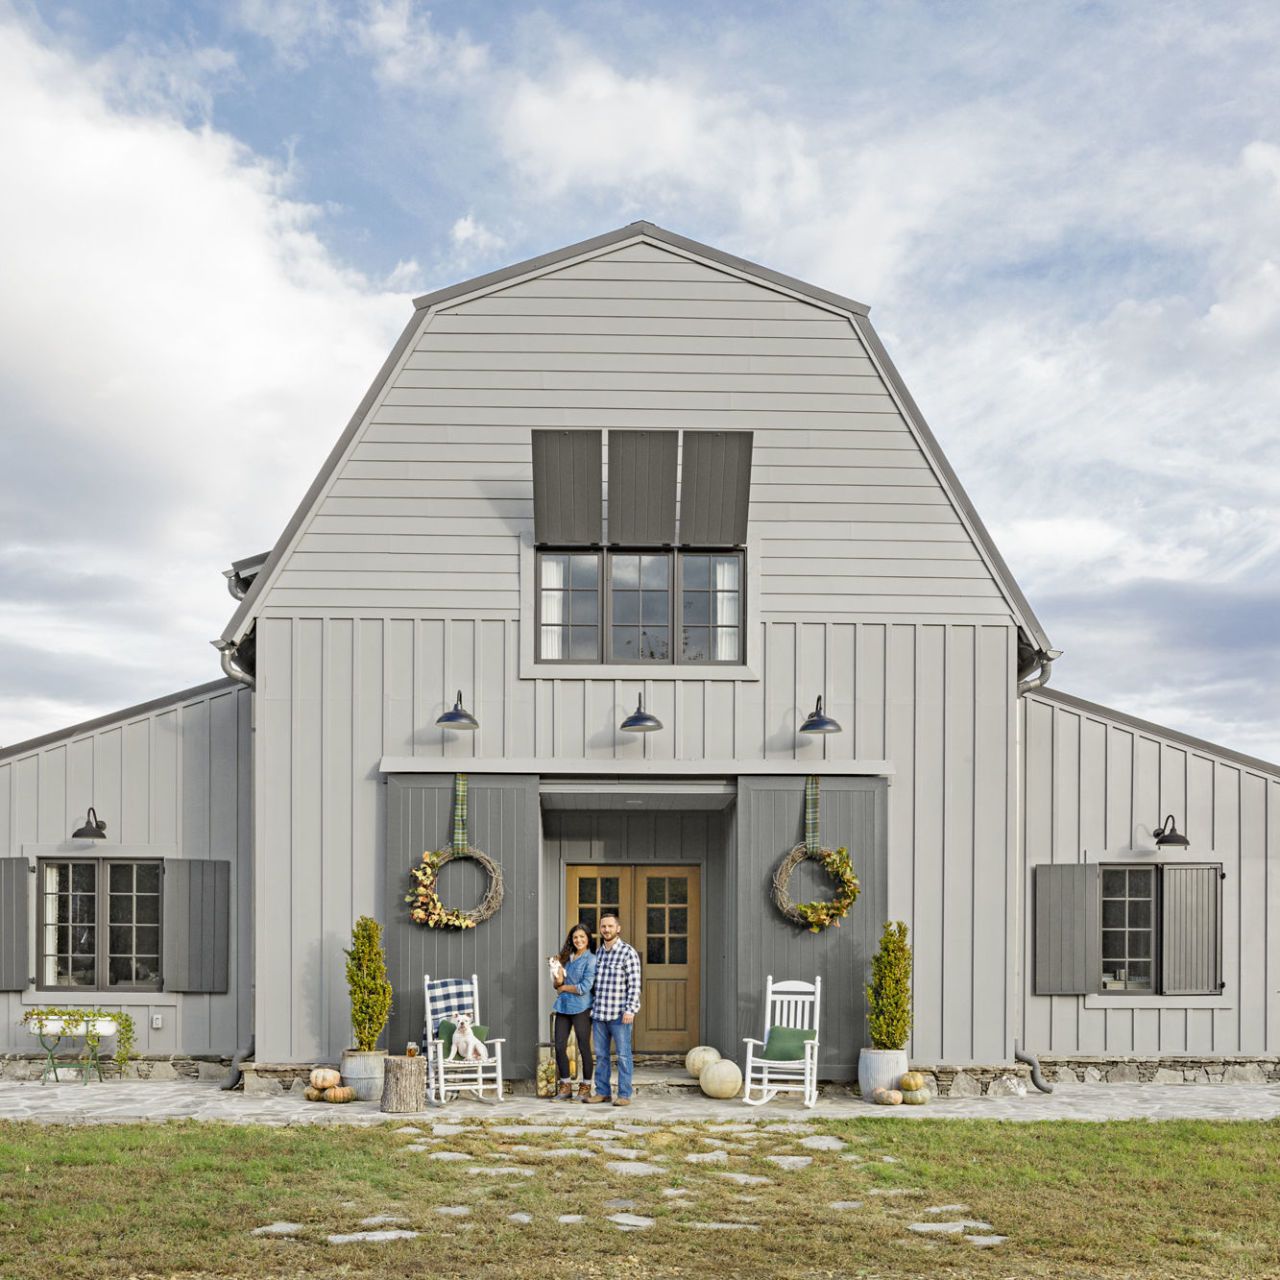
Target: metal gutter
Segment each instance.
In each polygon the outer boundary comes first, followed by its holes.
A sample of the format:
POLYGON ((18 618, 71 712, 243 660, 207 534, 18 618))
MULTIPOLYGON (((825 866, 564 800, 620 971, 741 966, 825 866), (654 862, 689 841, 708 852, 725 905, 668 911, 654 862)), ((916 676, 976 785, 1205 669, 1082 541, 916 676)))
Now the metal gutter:
POLYGON ((184 702, 235 687, 235 680, 219 679, 160 698, 88 720, 66 728, 0 748, 0 760, 9 759, 96 729, 106 727, 184 702))

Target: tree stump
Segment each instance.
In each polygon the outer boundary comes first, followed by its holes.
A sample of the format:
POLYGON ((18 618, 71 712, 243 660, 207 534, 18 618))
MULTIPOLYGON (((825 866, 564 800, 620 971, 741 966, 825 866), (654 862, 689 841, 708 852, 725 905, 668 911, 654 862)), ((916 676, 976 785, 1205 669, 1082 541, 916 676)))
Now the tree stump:
POLYGON ((380 1110, 385 1113, 409 1113, 420 1112, 426 1109, 426 1058, 422 1054, 414 1057, 398 1056, 388 1056, 385 1061, 384 1082, 380 1110))

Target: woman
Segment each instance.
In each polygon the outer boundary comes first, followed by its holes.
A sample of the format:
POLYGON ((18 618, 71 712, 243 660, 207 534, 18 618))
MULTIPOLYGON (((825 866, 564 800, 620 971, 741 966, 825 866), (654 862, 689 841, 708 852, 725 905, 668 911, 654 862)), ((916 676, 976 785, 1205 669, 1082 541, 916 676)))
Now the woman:
POLYGON ((559 957, 565 971, 563 982, 554 986, 558 994, 553 1009, 555 1014, 554 1041, 557 1067, 559 1074, 559 1090, 555 1101, 570 1101, 573 1096, 573 1084, 569 1071, 567 1046, 570 1029, 575 1033, 581 1072, 579 1098, 589 1097, 594 1069, 592 1050, 591 995, 595 980, 596 962, 588 929, 580 922, 570 929, 559 957))

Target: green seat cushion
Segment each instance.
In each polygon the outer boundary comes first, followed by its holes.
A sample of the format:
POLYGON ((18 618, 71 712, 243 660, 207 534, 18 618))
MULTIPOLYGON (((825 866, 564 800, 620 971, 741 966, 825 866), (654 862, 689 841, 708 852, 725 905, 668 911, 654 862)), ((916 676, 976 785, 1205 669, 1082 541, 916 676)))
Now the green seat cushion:
POLYGON ((796 1061, 804 1058, 806 1042, 816 1039, 816 1032, 808 1029, 798 1029, 776 1026, 769 1029, 762 1056, 765 1060, 776 1061, 796 1061))
MULTIPOLYGON (((457 1027, 455 1022, 448 1020, 441 1020, 436 1038, 443 1042, 445 1058, 449 1057, 452 1050, 452 1039, 457 1027)), ((485 1042, 489 1037, 489 1028, 479 1024, 473 1024, 472 1030, 477 1039, 485 1042)))

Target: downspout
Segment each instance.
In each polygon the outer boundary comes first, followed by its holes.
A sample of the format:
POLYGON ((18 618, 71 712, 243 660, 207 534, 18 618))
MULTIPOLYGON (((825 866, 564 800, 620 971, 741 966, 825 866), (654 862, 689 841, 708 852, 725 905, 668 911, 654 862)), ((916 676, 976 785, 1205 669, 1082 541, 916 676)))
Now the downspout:
POLYGON ((1050 650, 1048 651, 1036 651, 1029 662, 1019 670, 1018 696, 1048 685, 1051 675, 1051 665, 1061 654, 1061 650, 1050 650), (1031 672, 1038 672, 1033 677, 1031 672))
POLYGON ((1031 1080, 1036 1089, 1045 1093, 1053 1093, 1053 1086, 1045 1081, 1041 1073, 1041 1068, 1037 1056, 1033 1054, 1022 1050, 1020 1041, 1014 1040, 1014 1055, 1015 1061, 1029 1065, 1031 1069, 1031 1080))
POLYGON ((229 1091, 235 1089, 242 1077, 241 1063, 252 1058, 254 1053, 255 1040, 252 1034, 247 1047, 235 1054, 229 1069, 228 1075, 220 1087, 224 1091, 229 1091))
POLYGON ((250 665, 249 655, 241 655, 240 646, 230 642, 220 640, 211 642, 220 652, 221 666, 226 675, 251 689, 255 688, 255 675, 250 665))
POLYGON ((233 570, 225 570, 224 573, 226 578, 228 590, 232 597, 238 601, 244 599, 248 591, 249 585, 240 575, 233 570))

